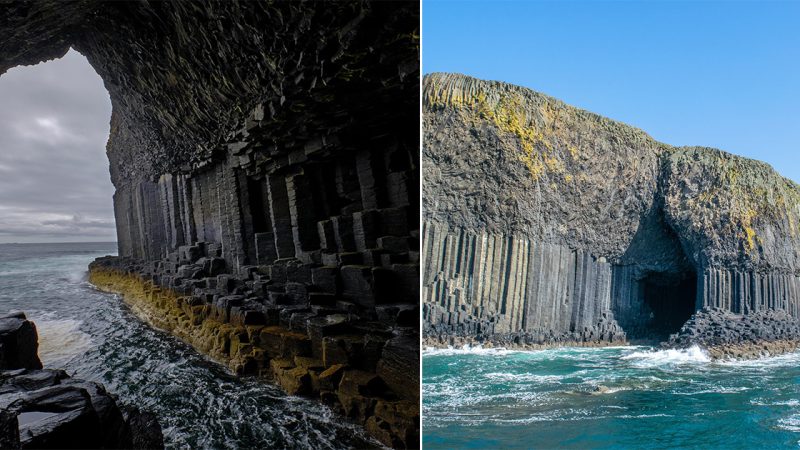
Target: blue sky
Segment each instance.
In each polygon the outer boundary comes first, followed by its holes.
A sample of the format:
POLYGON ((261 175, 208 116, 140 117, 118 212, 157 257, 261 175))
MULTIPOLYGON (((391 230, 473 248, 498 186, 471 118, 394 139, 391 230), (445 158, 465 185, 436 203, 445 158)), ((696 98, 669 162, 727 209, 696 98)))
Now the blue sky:
POLYGON ((423 72, 457 72, 485 79, 500 80, 524 86, 561 99, 568 103, 641 128, 660 141, 674 145, 700 145, 713 147, 768 162, 784 175, 800 183, 800 2, 696 2, 616 1, 508 2, 423 0, 423 72))

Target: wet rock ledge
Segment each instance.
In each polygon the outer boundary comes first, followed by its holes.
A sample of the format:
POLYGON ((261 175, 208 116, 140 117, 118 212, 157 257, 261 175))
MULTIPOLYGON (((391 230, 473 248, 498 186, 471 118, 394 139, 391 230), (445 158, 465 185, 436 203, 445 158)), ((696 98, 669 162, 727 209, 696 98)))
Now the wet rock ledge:
POLYGON ((693 315, 683 326, 678 333, 671 335, 668 341, 661 345, 665 348, 684 348, 698 346, 706 351, 712 359, 753 359, 768 356, 774 356, 794 351, 800 347, 800 321, 784 311, 771 309, 759 311, 744 315, 736 314, 720 308, 704 308, 693 315))
POLYGON ((229 272, 216 244, 199 243, 181 248, 161 261, 143 263, 129 258, 109 257, 98 258, 89 267, 89 280, 98 288, 119 294, 139 317, 156 327, 171 332, 204 353, 225 364, 238 375, 264 377, 281 386, 288 394, 318 398, 339 413, 364 426, 366 431, 386 445, 398 448, 417 447, 419 436, 419 306, 396 304, 363 306, 335 293, 342 291, 367 293, 377 289, 380 280, 367 276, 361 266, 343 266, 339 268, 302 264, 296 259, 277 260, 271 265, 242 267, 236 276, 229 272))
POLYGON ((486 348, 502 347, 508 349, 531 350, 571 346, 572 347, 604 347, 628 344, 626 334, 617 323, 611 311, 602 312, 596 323, 585 326, 582 330, 559 332, 549 329, 541 328, 528 331, 506 332, 497 332, 498 317, 478 318, 467 313, 464 308, 451 313, 439 305, 425 304, 423 308, 423 345, 427 347, 442 348, 450 347, 459 348, 466 346, 480 346, 486 348))
POLYGON ((99 384, 69 377, 63 370, 43 369, 37 353, 38 339, 35 325, 27 319, 23 312, 0 316, 0 449, 31 448, 127 448, 144 449, 163 448, 163 439, 161 429, 154 415, 141 412, 135 408, 118 405, 114 397, 99 384))

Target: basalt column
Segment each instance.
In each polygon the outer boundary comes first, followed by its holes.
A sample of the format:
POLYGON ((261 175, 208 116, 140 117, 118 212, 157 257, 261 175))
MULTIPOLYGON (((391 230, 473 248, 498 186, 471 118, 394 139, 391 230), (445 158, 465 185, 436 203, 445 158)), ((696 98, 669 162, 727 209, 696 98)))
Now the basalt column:
POLYGON ((12 67, 60 57, 71 47, 84 54, 104 81, 113 106, 108 148, 120 258, 102 260, 91 267, 92 280, 99 286, 126 294, 125 298, 145 320, 169 330, 241 373, 271 377, 291 393, 316 396, 360 423, 389 446, 416 446, 418 429, 419 203, 419 4, 412 2, 106 2, 90 0, 68 3, 46 0, 0 4, 0 75, 12 67))
POLYGON ((427 74, 423 82, 423 230, 422 234, 424 330, 428 342, 434 345, 481 343, 530 346, 574 344, 601 345, 629 340, 662 340, 675 332, 699 309, 712 306, 744 315, 764 310, 782 310, 796 316, 800 311, 800 187, 765 164, 709 148, 669 146, 655 141, 642 131, 577 108, 525 88, 457 74, 427 74))

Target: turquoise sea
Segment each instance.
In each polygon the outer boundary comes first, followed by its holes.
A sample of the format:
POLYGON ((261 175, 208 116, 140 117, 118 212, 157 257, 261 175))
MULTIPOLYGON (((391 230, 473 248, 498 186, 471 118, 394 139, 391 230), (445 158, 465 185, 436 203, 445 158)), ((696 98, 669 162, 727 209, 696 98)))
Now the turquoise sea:
POLYGON ((671 448, 728 449, 797 448, 800 441, 800 353, 746 362, 712 362, 697 348, 682 351, 653 349, 649 347, 570 348, 535 351, 514 351, 480 348, 423 351, 423 444, 425 449, 488 448, 664 449, 671 448))

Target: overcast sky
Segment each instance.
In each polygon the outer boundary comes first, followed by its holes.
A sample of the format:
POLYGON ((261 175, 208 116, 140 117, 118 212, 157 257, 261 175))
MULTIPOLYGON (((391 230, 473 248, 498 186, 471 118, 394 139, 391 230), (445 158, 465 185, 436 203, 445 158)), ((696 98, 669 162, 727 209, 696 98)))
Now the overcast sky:
POLYGON ((62 59, 31 66, 13 68, 0 77, 0 243, 27 242, 116 241, 112 196, 114 191, 110 179, 105 147, 108 136, 111 107, 109 96, 100 78, 82 55, 71 49, 62 59))
POLYGON ((800 183, 800 160, 797 156, 800 128, 800 1, 556 1, 460 2, 425 0, 423 4, 423 71, 427 73, 441 71, 454 72, 521 85, 560 99, 567 103, 639 127, 656 139, 671 145, 696 145, 709 146, 769 163, 782 174, 800 183))

